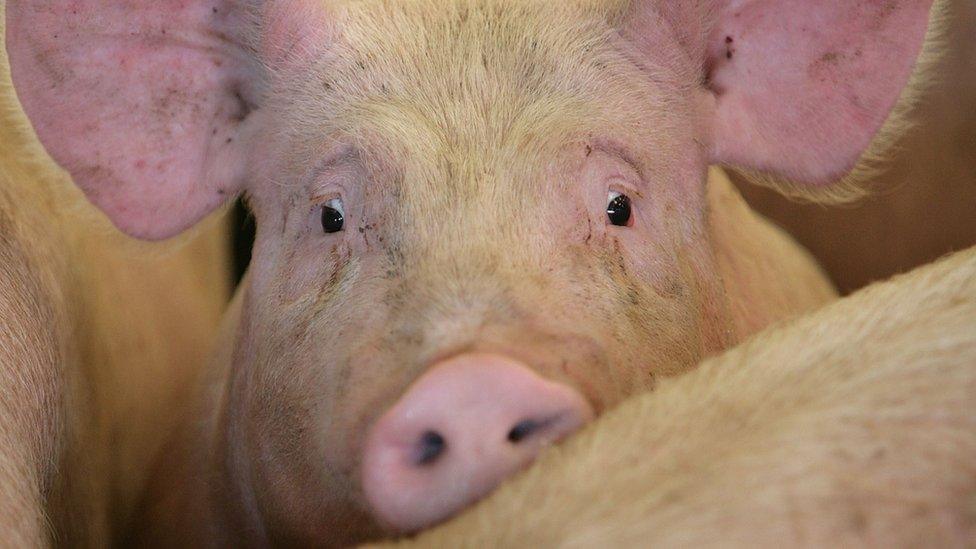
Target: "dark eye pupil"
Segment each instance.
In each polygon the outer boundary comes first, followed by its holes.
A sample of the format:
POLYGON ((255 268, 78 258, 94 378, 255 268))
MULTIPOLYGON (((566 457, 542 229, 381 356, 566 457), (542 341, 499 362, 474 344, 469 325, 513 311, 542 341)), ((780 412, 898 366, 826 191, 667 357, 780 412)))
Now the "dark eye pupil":
POLYGON ((344 225, 344 218, 341 212, 331 207, 325 206, 322 210, 322 224, 323 230, 327 233, 335 233, 341 231, 344 225))
POLYGON ((620 226, 626 226, 629 224, 632 214, 630 199, 625 195, 619 195, 610 201, 607 207, 608 218, 613 225, 620 226))

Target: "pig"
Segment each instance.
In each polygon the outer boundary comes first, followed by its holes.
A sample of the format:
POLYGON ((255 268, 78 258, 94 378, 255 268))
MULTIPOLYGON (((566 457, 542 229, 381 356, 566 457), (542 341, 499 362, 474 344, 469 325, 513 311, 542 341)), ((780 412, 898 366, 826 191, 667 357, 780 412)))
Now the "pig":
POLYGON ((429 527, 477 500, 551 444, 570 435, 605 410, 778 321, 819 308, 837 297, 815 262, 788 237, 749 210, 716 165, 732 165, 773 175, 791 192, 827 196, 848 194, 897 129, 928 32, 932 2, 733 2, 456 0, 452 1, 55 1, 31 0, 8 6, 6 39, 15 85, 41 141, 90 199, 125 233, 152 241, 177 235, 232 197, 244 193, 257 221, 254 260, 231 308, 215 361, 187 412, 186 427, 163 454, 133 543, 216 545, 340 545, 429 527))
POLYGON ((50 546, 105 547, 132 521, 153 460, 176 423, 175 410, 205 364, 229 296, 227 228, 219 221, 208 222, 176 243, 152 249, 119 234, 42 150, 13 94, 5 55, 0 57, 0 421, 0 546, 21 548, 50 546))
POLYGON ((696 547, 708 546, 775 547, 793 546, 965 547, 976 541, 976 252, 975 247, 884 283, 879 283, 795 321, 771 329, 681 377, 663 381, 654 392, 632 398, 563 446, 549 451, 522 476, 503 487, 467 514, 400 547, 696 547))

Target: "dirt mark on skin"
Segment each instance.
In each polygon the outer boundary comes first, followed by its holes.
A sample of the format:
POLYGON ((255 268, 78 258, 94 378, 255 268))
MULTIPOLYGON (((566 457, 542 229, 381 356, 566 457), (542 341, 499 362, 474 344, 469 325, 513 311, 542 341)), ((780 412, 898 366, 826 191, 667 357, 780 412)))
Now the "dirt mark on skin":
POLYGON ((838 60, 844 55, 838 52, 827 52, 821 56, 818 62, 826 64, 836 64, 838 60))
POLYGON ((870 30, 875 31, 882 29, 891 17, 899 8, 900 0, 888 0, 875 8, 875 12, 871 18, 870 30))
POLYGON ((732 59, 736 51, 734 44, 734 38, 731 36, 726 36, 725 40, 726 54, 726 58, 730 60, 732 59))

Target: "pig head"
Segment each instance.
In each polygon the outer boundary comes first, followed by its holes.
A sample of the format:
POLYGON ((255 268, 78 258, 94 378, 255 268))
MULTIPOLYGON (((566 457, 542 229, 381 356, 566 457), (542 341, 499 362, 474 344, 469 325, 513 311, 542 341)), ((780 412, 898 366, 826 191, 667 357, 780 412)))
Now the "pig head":
POLYGON ((117 227, 139 238, 162 239, 181 232, 229 199, 244 192, 258 222, 254 260, 240 293, 232 356, 211 417, 208 491, 228 532, 248 532, 250 542, 351 542, 386 529, 411 532, 443 519, 484 494, 539 453, 624 397, 653 387, 656 379, 684 371, 744 335, 726 298, 732 281, 719 268, 706 197, 707 166, 718 163, 772 175, 790 189, 828 194, 861 164, 909 81, 926 34, 931 0, 901 1, 515 1, 509 0, 413 1, 32 1, 9 5, 7 43, 17 90, 43 144, 117 227))

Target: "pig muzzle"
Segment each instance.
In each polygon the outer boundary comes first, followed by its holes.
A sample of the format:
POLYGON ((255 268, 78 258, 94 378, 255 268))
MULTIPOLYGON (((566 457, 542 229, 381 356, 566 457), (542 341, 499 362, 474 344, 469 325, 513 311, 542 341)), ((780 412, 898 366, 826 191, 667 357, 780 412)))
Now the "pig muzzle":
POLYGON ((501 355, 483 354, 458 355, 434 366, 411 386, 401 398, 376 423, 367 435, 363 459, 362 484, 368 504, 378 520, 399 532, 413 532, 446 519, 487 494, 506 478, 532 462, 542 449, 576 431, 594 417, 593 409, 578 392, 566 385, 545 379, 523 364, 501 355))

